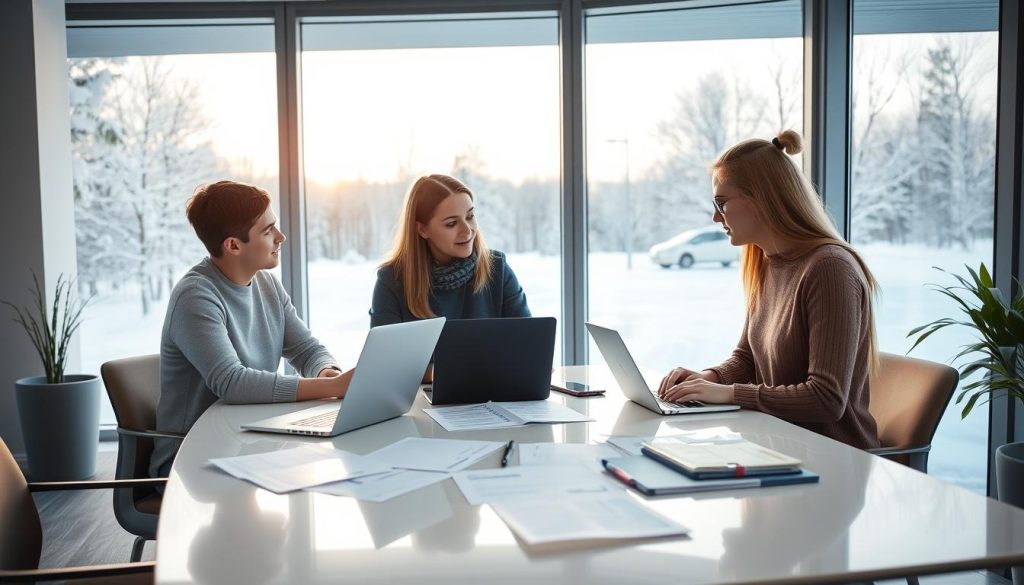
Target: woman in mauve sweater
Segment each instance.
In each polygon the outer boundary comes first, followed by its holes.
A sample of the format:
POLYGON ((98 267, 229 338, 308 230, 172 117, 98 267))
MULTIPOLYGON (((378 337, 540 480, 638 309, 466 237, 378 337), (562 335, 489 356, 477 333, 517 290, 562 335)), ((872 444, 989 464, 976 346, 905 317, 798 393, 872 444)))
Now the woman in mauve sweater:
POLYGON ((747 300, 747 318, 738 345, 730 357, 720 364, 698 372, 681 367, 672 369, 660 384, 659 395, 669 401, 699 400, 710 403, 731 403, 768 413, 842 442, 865 449, 879 446, 875 421, 868 410, 870 379, 877 366, 872 304, 877 283, 862 258, 837 232, 813 186, 789 157, 802 151, 801 135, 787 129, 771 141, 750 139, 725 150, 712 166, 714 221, 721 224, 733 245, 743 246, 741 269, 747 300))

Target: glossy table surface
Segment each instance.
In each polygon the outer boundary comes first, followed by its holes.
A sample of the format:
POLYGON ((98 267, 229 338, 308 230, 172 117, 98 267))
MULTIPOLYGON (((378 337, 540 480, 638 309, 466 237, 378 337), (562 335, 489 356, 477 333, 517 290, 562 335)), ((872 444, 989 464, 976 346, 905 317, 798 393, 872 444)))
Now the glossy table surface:
MULTIPOLYGON (((158 529, 156 581, 161 584, 194 583, 480 583, 730 583, 763 582, 798 583, 843 582, 1024 563, 1024 512, 818 435, 760 412, 746 411, 662 417, 624 399, 605 368, 580 366, 559 369, 566 379, 589 382, 610 389, 606 397, 574 398, 552 392, 552 398, 596 418, 596 422, 448 433, 421 411, 427 405, 421 395, 408 415, 330 439, 241 432, 240 424, 310 406, 306 404, 236 406, 214 405, 200 419, 184 441, 169 478, 158 529), (687 537, 620 541, 595 541, 530 547, 516 538, 489 506, 469 506, 451 479, 379 504, 304 492, 278 496, 208 467, 209 458, 271 451, 298 443, 331 441, 339 448, 364 454, 405 437, 419 437, 585 443, 602 441, 610 435, 649 436, 722 425, 747 438, 799 458, 821 477, 820 483, 647 499, 633 492, 633 496, 692 530, 687 537)), ((499 451, 473 468, 498 467, 499 451)))

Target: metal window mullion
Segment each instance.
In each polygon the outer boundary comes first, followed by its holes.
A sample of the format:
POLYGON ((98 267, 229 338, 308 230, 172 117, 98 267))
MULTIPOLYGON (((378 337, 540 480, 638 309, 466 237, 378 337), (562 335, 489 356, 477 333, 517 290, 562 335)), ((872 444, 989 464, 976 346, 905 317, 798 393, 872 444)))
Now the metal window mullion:
MULTIPOLYGON (((994 277, 997 286, 1008 299, 1016 292, 1013 282, 1024 276, 1024 254, 1021 230, 1024 225, 1024 126, 1024 70, 1024 10, 1018 0, 1000 0, 997 114, 996 131, 994 277)), ((1011 401, 1004 396, 991 400, 989 413, 988 496, 996 497, 994 456, 996 448, 1006 443, 1024 440, 1024 412, 1019 401, 1011 401)))
POLYGON ((282 280, 299 317, 309 322, 308 284, 306 258, 306 221, 301 172, 300 79, 300 48, 298 23, 294 9, 286 4, 279 4, 275 20, 275 42, 277 73, 280 208, 281 222, 290 241, 285 247, 286 252, 282 266, 282 280))
POLYGON ((849 240, 850 234, 850 182, 851 90, 852 0, 803 0, 804 33, 804 135, 805 139, 804 168, 819 191, 827 208, 841 234, 849 240))
POLYGON ((584 364, 586 359, 586 334, 584 328, 587 312, 587 221, 585 196, 584 87, 583 57, 584 53, 583 14, 581 0, 563 0, 559 20, 559 45, 561 58, 562 188, 561 198, 562 240, 562 309, 563 363, 567 365, 584 364))

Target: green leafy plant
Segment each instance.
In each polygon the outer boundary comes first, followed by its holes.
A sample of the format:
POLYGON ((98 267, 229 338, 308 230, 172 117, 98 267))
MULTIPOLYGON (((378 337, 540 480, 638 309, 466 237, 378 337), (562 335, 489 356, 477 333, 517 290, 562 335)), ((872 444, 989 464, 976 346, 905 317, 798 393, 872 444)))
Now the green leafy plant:
POLYGON ((930 284, 933 289, 955 301, 967 320, 958 320, 948 316, 909 331, 908 337, 919 335, 910 351, 938 330, 955 325, 971 328, 978 334, 978 341, 963 346, 961 352, 954 357, 954 362, 977 353, 977 359, 964 365, 960 371, 961 380, 980 370, 987 375, 961 388, 956 400, 957 405, 967 399, 962 411, 962 418, 966 418, 982 396, 991 399, 993 393, 1005 392, 1010 398, 1024 399, 1024 314, 1024 293, 1019 282, 1015 282, 1017 291, 1011 303, 1007 303, 1000 290, 995 285, 983 262, 977 271, 965 265, 971 280, 936 267, 936 269, 954 276, 961 286, 942 286, 930 284))
POLYGON ((26 307, 20 307, 8 301, 0 301, 11 308, 15 313, 14 321, 21 324, 33 343, 43 364, 48 384, 64 383, 67 355, 72 337, 81 324, 82 312, 92 298, 77 301, 74 297, 73 279, 67 278, 62 274, 58 277, 52 308, 48 311, 46 299, 38 278, 34 271, 32 273, 34 286, 30 291, 33 296, 33 305, 26 307))

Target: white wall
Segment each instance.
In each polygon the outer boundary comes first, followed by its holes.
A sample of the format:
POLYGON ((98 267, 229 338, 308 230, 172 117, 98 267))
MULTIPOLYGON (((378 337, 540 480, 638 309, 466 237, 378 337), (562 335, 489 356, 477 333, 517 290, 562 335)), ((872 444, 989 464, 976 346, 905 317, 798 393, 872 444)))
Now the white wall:
MULTIPOLYGON (((3 57, 3 88, 0 94, 0 167, 0 276, 0 299, 22 304, 29 299, 27 290, 31 283, 31 269, 37 272, 50 296, 59 274, 75 275, 75 249, 64 0, 3 0, 0 4, 0 53, 3 57)), ((10 320, 11 310, 0 306, 0 435, 17 458, 24 452, 14 393, 14 381, 22 377, 42 374, 42 365, 21 326, 10 320)), ((68 370, 71 374, 79 368, 78 346, 72 348, 68 370)))

